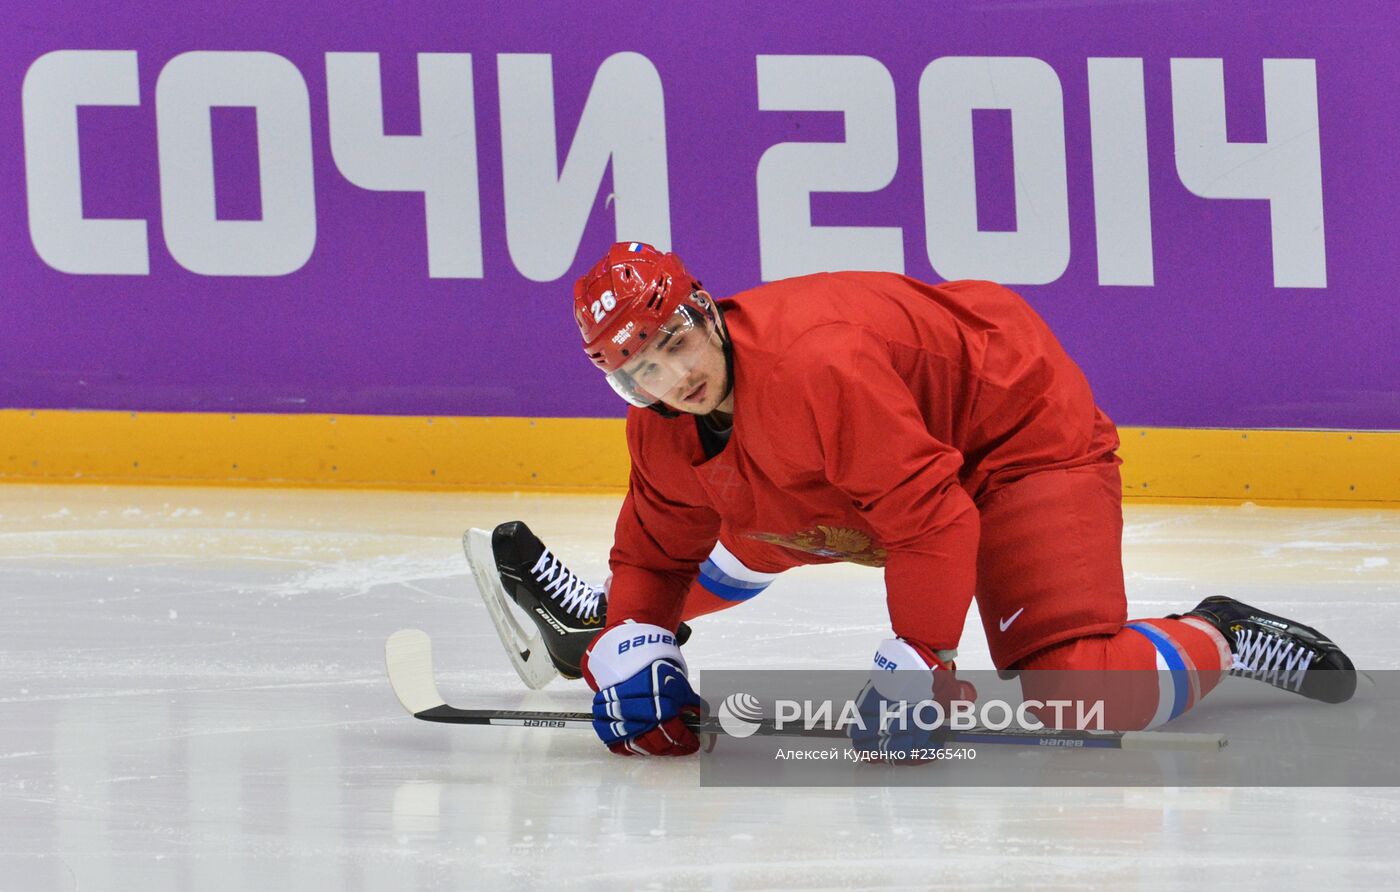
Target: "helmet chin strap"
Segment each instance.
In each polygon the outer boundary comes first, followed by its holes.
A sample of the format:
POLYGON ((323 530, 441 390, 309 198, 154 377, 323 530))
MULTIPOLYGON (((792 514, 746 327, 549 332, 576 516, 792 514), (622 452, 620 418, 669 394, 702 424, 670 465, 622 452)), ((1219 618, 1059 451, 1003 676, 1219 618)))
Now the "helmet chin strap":
MULTIPOLYGON (((724 356, 726 373, 725 388, 716 405, 723 404, 734 391, 734 371, 732 342, 727 333, 727 328, 724 323, 722 312, 713 298, 709 296, 707 314, 719 338, 724 356)), ((704 416, 707 422, 715 429, 726 429, 730 426, 714 424, 712 418, 719 413, 717 409, 704 416)))
POLYGON ((671 419, 680 417, 682 413, 667 406, 663 403, 659 401, 650 404, 645 407, 648 410, 652 411, 665 418, 671 419))
POLYGON ((727 328, 723 325, 722 316, 716 304, 714 308, 717 328, 720 337, 725 359, 726 373, 726 388, 719 401, 719 405, 731 396, 734 389, 734 371, 732 342, 727 333, 727 328))

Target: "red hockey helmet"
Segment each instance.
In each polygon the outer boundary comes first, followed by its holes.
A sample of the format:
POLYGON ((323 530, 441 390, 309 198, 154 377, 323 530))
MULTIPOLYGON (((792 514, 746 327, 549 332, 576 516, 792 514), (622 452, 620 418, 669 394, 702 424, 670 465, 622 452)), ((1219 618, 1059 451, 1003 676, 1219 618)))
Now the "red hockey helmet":
POLYGON ((657 328, 668 320, 699 284, 689 275, 679 257, 672 253, 663 253, 648 244, 619 242, 613 245, 602 260, 576 281, 574 288, 575 318, 589 359, 606 372, 616 371, 653 338, 657 328))
POLYGON ((700 362, 707 344, 723 350, 714 305, 675 254, 660 252, 650 245, 632 242, 614 244, 603 259, 575 283, 575 317, 589 358, 606 373, 609 384, 628 402, 639 407, 654 406, 700 362))

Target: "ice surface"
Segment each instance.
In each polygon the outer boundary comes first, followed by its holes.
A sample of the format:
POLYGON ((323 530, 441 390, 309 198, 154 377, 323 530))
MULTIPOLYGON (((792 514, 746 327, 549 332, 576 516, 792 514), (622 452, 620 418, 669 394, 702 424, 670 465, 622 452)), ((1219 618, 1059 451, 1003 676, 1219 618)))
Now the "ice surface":
MULTIPOLYGON (((146 890, 588 888, 1203 888, 1381 888, 1399 874, 1400 789, 699 789, 695 760, 616 759, 586 733, 439 726, 403 714, 382 674, 383 640, 398 627, 421 627, 433 636, 441 691, 453 704, 585 709, 590 695, 578 682, 528 694, 512 674, 474 592, 458 545, 461 530, 521 517, 584 576, 602 579, 617 498, 275 490, 1 486, 0 500, 0 890, 146 890)), ((1134 616, 1187 609, 1206 593, 1226 592, 1320 627, 1369 669, 1400 668, 1400 512, 1130 505, 1124 555, 1134 616)), ((791 572, 755 601, 698 622, 686 655, 693 666, 861 666, 886 630, 879 571, 843 565, 791 572)), ((984 669, 990 660, 973 612, 959 665, 984 669)))

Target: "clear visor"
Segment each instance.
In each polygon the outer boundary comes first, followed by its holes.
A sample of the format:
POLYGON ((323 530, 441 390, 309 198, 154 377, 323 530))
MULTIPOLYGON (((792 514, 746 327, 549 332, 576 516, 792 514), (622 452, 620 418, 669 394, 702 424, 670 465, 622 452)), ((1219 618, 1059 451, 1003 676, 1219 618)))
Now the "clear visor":
POLYGON ((645 348, 623 366, 607 375, 608 382, 618 394, 631 404, 640 407, 650 406, 670 396, 673 402, 680 402, 692 372, 700 364, 708 350, 720 347, 718 333, 699 312, 689 308, 680 309, 663 325, 658 328, 645 348))

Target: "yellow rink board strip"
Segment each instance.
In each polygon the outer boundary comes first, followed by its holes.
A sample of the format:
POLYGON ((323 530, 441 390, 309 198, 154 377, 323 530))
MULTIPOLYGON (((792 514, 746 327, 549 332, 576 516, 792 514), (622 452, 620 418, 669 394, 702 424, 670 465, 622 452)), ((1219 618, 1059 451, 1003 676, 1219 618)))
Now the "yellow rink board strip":
POLYGON ((1400 432, 1361 432, 1301 430, 1238 430, 1171 428, 1120 428, 1124 495, 1129 498, 1166 499, 1197 499, 1274 504, 1400 507, 1400 432))
POLYGON ((592 489, 625 487, 629 465, 620 420, 338 415, 170 413, 0 410, 0 479, 56 482, 63 479, 102 482, 177 483, 468 489, 592 489))
MULTIPOLYGON (((266 485, 468 489, 619 490, 626 485, 628 463, 621 419, 235 414, 33 410, 0 410, 0 481, 266 485)), ((1125 496, 1136 499, 1373 506, 1400 505, 1400 432, 1121 428, 1125 496)))

